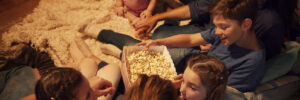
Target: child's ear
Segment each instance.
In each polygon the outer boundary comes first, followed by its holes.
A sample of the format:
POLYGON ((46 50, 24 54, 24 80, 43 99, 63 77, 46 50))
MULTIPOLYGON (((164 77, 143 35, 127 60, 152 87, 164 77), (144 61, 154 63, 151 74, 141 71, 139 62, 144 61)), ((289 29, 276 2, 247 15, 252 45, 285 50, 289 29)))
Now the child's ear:
POLYGON ((242 29, 245 31, 247 31, 251 29, 252 24, 252 20, 249 18, 248 18, 244 19, 244 21, 242 23, 242 29))

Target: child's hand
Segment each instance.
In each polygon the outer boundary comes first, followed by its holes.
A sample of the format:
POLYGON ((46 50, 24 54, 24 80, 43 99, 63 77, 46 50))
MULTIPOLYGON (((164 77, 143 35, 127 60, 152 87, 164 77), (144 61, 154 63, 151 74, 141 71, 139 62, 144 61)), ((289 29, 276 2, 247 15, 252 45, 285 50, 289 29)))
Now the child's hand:
POLYGON ((105 95, 104 96, 109 94, 112 95, 115 90, 115 89, 116 88, 112 87, 112 83, 107 80, 103 79, 104 78, 100 78, 96 76, 89 79, 89 80, 91 88, 94 90, 96 96, 101 96, 105 95))
POLYGON ((146 40, 149 39, 149 35, 150 34, 146 33, 147 28, 145 27, 141 28, 139 28, 135 34, 135 37, 142 40, 146 40))
POLYGON ((184 75, 180 74, 176 76, 175 76, 173 80, 172 79, 173 86, 177 89, 181 87, 181 84, 183 80, 183 76, 184 75))
POLYGON ((114 9, 115 13, 119 16, 124 16, 125 11, 123 6, 116 6, 114 9))
POLYGON ((202 44, 204 45, 200 45, 201 51, 209 51, 212 45, 210 44, 202 44))
POLYGON ((144 10, 140 15, 141 20, 142 19, 146 19, 152 16, 152 12, 148 10, 144 10))
POLYGON ((157 40, 145 40, 147 41, 143 41, 134 45, 139 46, 145 46, 148 50, 150 47, 151 46, 156 46, 160 45, 159 41, 157 40))
POLYGON ((137 25, 138 25, 144 21, 146 19, 136 18, 137 19, 133 20, 130 22, 132 26, 133 26, 135 30, 138 30, 137 25))
POLYGON ((141 22, 136 24, 134 27, 137 29, 144 27, 148 27, 147 28, 145 32, 145 33, 149 34, 151 31, 156 25, 158 20, 157 17, 153 16, 151 17, 150 17, 141 21, 141 22))

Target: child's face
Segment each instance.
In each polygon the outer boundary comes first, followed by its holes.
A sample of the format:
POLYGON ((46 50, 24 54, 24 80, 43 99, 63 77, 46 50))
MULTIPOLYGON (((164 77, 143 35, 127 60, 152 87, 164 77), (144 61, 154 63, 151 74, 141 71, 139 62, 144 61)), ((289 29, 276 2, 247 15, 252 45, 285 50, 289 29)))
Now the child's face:
POLYGON ((180 90, 181 94, 181 99, 186 100, 203 100, 205 99, 207 94, 206 91, 205 87, 202 85, 200 77, 193 71, 189 68, 187 67, 183 75, 183 82, 182 82, 180 90))
POLYGON ((215 26, 215 32, 216 34, 220 39, 225 46, 228 46, 237 42, 240 41, 246 30, 243 28, 241 26, 236 20, 232 20, 227 18, 223 19, 225 18, 221 15, 217 15, 213 16, 213 22, 215 26))
POLYGON ((84 82, 82 82, 77 91, 78 91, 77 96, 77 100, 96 100, 97 99, 95 95, 93 90, 91 88, 87 79, 85 77, 83 81, 84 82))

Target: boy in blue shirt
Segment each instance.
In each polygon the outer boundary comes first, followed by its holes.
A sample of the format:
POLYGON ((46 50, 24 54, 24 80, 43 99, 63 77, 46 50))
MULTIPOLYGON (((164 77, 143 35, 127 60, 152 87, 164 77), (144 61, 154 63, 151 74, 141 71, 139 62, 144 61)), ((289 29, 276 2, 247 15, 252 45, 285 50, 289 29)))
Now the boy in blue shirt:
POLYGON ((185 48, 197 46, 205 44, 210 43, 212 44, 212 48, 208 51, 208 55, 212 55, 224 62, 229 72, 228 85, 233 87, 237 89, 242 92, 253 91, 259 83, 262 78, 264 74, 264 67, 265 51, 256 37, 253 27, 254 27, 253 22, 254 22, 257 10, 257 2, 254 0, 222 0, 215 4, 210 11, 213 17, 213 23, 215 27, 208 30, 200 33, 190 34, 181 34, 173 36, 166 38, 154 40, 148 40, 140 43, 137 45, 144 45, 148 47, 155 45, 165 45, 170 48, 185 48))

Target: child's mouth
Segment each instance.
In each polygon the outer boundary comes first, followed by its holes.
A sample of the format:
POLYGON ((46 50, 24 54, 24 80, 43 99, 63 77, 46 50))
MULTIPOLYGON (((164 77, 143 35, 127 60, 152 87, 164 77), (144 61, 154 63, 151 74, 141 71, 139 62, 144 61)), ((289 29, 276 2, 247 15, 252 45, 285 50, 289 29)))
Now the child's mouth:
POLYGON ((187 100, 184 96, 180 96, 181 100, 187 100))
POLYGON ((219 38, 223 41, 228 38, 224 37, 221 37, 219 38))

